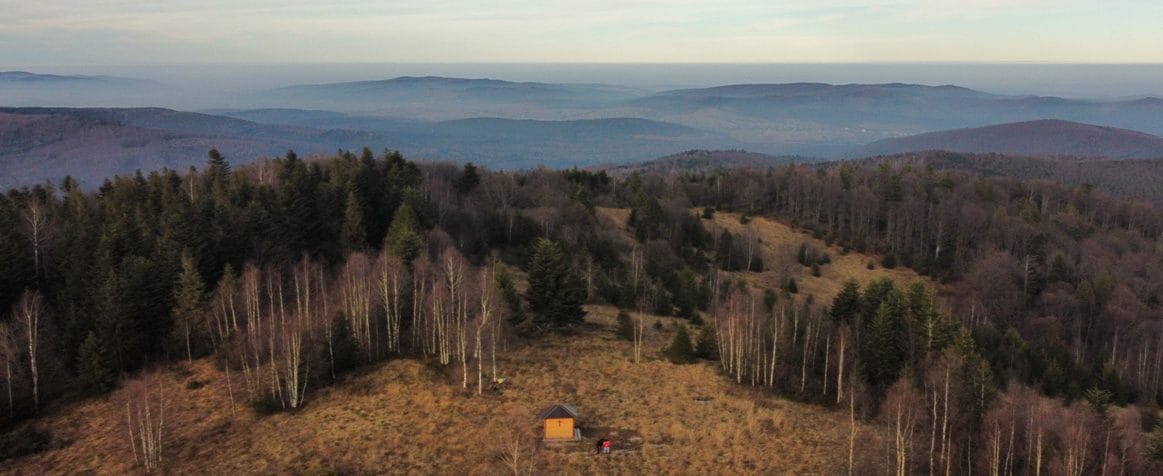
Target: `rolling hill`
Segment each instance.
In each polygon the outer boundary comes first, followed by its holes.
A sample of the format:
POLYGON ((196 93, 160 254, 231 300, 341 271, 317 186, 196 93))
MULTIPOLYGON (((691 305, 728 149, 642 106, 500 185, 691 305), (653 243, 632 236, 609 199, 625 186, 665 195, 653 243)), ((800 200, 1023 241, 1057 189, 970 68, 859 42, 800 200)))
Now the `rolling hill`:
POLYGON ((1163 158, 1134 160, 1085 159, 992 154, 967 154, 938 151, 921 152, 874 158, 865 161, 888 161, 941 170, 957 170, 988 177, 1001 176, 1025 180, 1046 180, 1075 186, 1090 187, 1116 195, 1163 206, 1163 189, 1157 185, 1163 181, 1163 158))
POLYGON ((137 104, 162 98, 166 87, 160 83, 149 80, 108 76, 66 75, 40 74, 22 71, 0 71, 0 106, 52 106, 85 107, 137 104))
MULTIPOLYGON (((5 461, 6 468, 19 473, 93 472, 99 474, 124 474, 141 470, 126 438, 125 405, 144 384, 165 395, 164 471, 175 473, 342 473, 503 474, 512 471, 503 460, 516 439, 528 467, 539 473, 552 468, 564 473, 665 474, 767 473, 836 474, 844 471, 851 424, 847 410, 803 403, 736 385, 719 371, 716 361, 677 366, 667 361, 661 350, 687 322, 679 318, 648 315, 642 363, 633 362, 633 343, 616 337, 616 307, 587 305, 586 324, 570 335, 541 340, 506 339, 505 350, 497 352, 497 371, 507 379, 502 390, 476 395, 475 382, 462 389, 460 368, 404 357, 376 364, 319 390, 302 410, 260 416, 245 403, 244 378, 217 368, 209 358, 181 363, 128 380, 108 397, 55 406, 33 424, 52 440, 45 451, 5 461), (558 401, 579 407, 582 442, 542 442, 538 437, 537 410, 558 401), (596 457, 591 443, 601 436, 614 439, 613 455, 596 457)), ((761 254, 773 266, 763 273, 731 273, 733 278, 768 287, 784 273, 794 273, 803 284, 802 292, 829 301, 849 278, 866 282, 887 276, 907 283, 925 279, 908 270, 865 267, 875 257, 841 250, 777 221, 757 216, 752 222, 763 243, 761 254), (793 261, 800 242, 827 250, 837 258, 815 277, 793 261)), ((863 443, 853 449, 860 460, 876 458, 877 445, 890 435, 882 422, 862 419, 856 425, 863 443)), ((632 243, 627 209, 597 208, 604 225, 632 243)), ((744 228, 736 213, 717 213, 707 226, 739 233, 744 228)))
POLYGON ((292 86, 259 93, 247 99, 269 107, 318 109, 367 115, 403 117, 430 120, 443 120, 476 117, 499 117, 513 119, 575 119, 578 112, 601 108, 641 95, 641 91, 616 86, 559 84, 427 76, 423 77, 398 77, 394 79, 292 86))
POLYGON ((811 83, 788 84, 748 84, 668 91, 626 102, 621 112, 726 133, 741 141, 778 146, 790 153, 829 157, 844 154, 835 146, 849 144, 849 148, 878 140, 940 130, 984 126, 992 124, 1049 119, 1058 119, 1139 130, 1154 134, 1163 134, 1163 101, 1151 98, 1122 101, 1093 101, 1034 96, 1009 96, 992 94, 954 86, 930 86, 910 84, 855 84, 835 85, 811 83))
POLYGON ((657 173, 665 175, 670 174, 708 172, 716 170, 738 168, 763 168, 784 165, 795 162, 805 162, 806 158, 787 156, 775 156, 743 150, 713 150, 694 149, 645 162, 604 167, 599 167, 614 176, 624 176, 636 173, 657 173))
POLYGON ((0 187, 13 187, 72 176, 84 185, 94 185, 111 175, 131 173, 135 170, 157 170, 163 167, 179 170, 204 163, 208 149, 217 148, 230 159, 249 160, 263 156, 281 155, 291 148, 305 154, 335 151, 335 144, 358 137, 330 137, 319 131, 263 125, 240 120, 160 109, 72 109, 0 108, 0 187))
POLYGON ((933 132, 912 136, 878 141, 855 150, 851 155, 857 157, 894 154, 930 150, 941 150, 964 153, 994 153, 1041 156, 1066 156, 1114 158, 1118 159, 1163 157, 1163 138, 1130 130, 1057 120, 1040 120, 965 129, 933 132))

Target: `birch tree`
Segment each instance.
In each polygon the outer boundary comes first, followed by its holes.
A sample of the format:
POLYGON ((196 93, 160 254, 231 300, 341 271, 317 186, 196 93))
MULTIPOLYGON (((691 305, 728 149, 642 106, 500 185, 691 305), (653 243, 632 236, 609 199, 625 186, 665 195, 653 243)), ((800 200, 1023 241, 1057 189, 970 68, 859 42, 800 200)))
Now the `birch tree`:
POLYGON ((43 297, 39 292, 26 289, 15 306, 14 312, 17 328, 21 335, 22 346, 27 353, 32 389, 34 408, 39 409, 39 398, 40 368, 39 364, 40 348, 40 332, 44 323, 44 308, 43 297))

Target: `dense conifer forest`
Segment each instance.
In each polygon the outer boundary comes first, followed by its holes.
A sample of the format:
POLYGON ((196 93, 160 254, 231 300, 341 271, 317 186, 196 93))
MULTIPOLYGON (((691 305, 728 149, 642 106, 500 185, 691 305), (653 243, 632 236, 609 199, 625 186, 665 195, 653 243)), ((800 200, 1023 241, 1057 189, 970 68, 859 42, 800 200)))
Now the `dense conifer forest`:
MULTIPOLYGON (((305 160, 293 154, 236 167, 214 150, 204 167, 183 172, 164 170, 113 178, 89 192, 69 180, 6 192, 0 199, 0 368, 5 427, 36 417, 44 406, 105 394, 122 378, 170 362, 208 357, 246 383, 230 393, 262 414, 297 409, 345 372, 394 358, 418 359, 455 370, 463 388, 481 391, 502 340, 518 346, 585 326, 583 304, 604 303, 623 309, 617 334, 638 345, 647 313, 688 320, 665 353, 671 361, 714 360, 727 380, 885 423, 895 437, 885 472, 1023 473, 1052 466, 1069 475, 1116 469, 1139 475, 1159 468, 1153 457, 1163 453, 1163 430, 1152 431, 1163 395, 1163 216, 1159 209, 1082 187, 948 171, 889 161, 660 174, 634 173, 622 179, 589 170, 494 172, 466 164, 411 162, 394 152, 365 151, 305 160), (745 279, 774 265, 747 222, 756 216, 788 223, 843 250, 879 257, 867 266, 911 268, 935 282, 849 281, 835 297, 801 294, 792 272, 768 289, 745 279), (601 223, 603 209, 628 209, 629 237, 601 223), (739 213, 743 233, 710 225, 716 213, 739 213), (1133 409, 1137 419, 1107 412, 1115 406, 1133 409)), ((835 256, 802 243, 794 262, 817 277, 835 256)))

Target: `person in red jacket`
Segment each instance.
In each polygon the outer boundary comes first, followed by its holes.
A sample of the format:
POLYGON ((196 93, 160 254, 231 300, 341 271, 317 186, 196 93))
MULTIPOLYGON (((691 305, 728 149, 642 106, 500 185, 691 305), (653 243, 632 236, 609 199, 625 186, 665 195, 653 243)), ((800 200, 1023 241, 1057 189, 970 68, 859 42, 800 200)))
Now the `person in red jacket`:
POLYGON ((603 453, 605 454, 609 454, 611 450, 612 442, 608 439, 604 439, 602 444, 603 446, 603 453))

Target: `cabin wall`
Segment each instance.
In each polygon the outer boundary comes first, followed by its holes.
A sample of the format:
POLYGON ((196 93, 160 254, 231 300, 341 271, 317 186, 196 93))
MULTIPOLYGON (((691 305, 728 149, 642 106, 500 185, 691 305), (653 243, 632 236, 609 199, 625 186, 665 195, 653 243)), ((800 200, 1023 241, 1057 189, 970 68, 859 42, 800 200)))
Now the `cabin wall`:
POLYGON ((548 419, 544 420, 545 439, 572 439, 574 431, 574 421, 570 418, 564 418, 562 419, 548 419))

